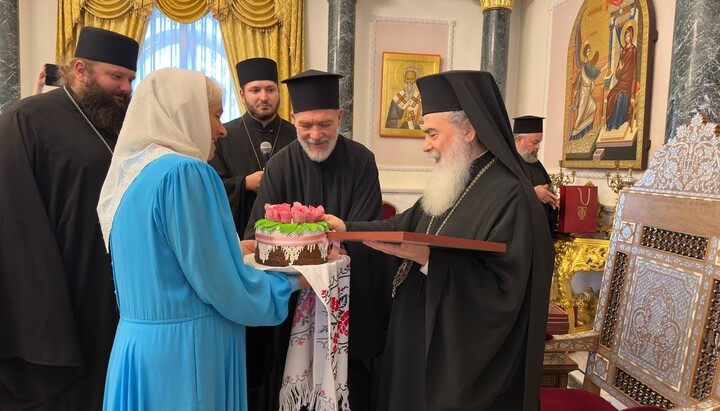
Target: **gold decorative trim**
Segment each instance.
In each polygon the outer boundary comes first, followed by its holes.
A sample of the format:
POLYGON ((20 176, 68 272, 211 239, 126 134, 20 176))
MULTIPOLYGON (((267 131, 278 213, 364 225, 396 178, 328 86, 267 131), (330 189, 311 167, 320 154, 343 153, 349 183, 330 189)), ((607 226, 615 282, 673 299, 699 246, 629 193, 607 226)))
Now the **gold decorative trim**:
POLYGON ((485 11, 493 9, 503 8, 512 10, 515 0, 481 0, 482 10, 485 11))
POLYGON ((551 304, 559 306, 568 314, 569 326, 569 333, 576 333, 592 329, 597 307, 597 296, 589 299, 580 294, 574 295, 572 291, 572 278, 576 272, 584 271, 603 272, 608 253, 609 241, 605 239, 599 239, 575 237, 561 237, 555 240, 555 266, 551 296, 551 304), (578 320, 576 325, 576 315, 574 307, 578 307, 578 320))

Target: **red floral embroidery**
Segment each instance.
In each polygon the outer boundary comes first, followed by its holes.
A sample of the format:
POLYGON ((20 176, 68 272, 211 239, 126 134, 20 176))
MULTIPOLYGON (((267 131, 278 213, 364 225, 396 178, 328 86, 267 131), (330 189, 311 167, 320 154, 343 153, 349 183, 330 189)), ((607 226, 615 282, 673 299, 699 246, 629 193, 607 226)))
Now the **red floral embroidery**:
POLYGON ((337 298, 336 297, 332 297, 330 300, 330 307, 332 311, 338 311, 339 307, 339 302, 337 298))
POLYGON ((312 318, 314 315, 316 297, 310 290, 303 298, 301 295, 302 301, 296 308, 293 320, 293 326, 299 323, 303 320, 303 317, 308 318, 312 318))
POLYGON ((349 310, 348 310, 343 313, 339 319, 337 326, 338 333, 342 334, 343 335, 348 335, 349 331, 349 310))

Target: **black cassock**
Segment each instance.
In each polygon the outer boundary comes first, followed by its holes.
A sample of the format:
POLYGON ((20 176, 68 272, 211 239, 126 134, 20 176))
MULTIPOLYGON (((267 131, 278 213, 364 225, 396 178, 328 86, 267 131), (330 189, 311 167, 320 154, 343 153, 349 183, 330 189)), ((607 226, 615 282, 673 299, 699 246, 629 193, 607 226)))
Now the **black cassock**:
MULTIPOLYGON (((348 221, 369 221, 381 218, 381 194, 376 163, 373 154, 361 144, 339 136, 336 147, 328 159, 320 163, 310 160, 296 140, 272 157, 268 163, 244 238, 254 238, 253 223, 264 216, 264 204, 292 203, 296 201, 306 205, 322 205, 327 212, 348 221)), ((397 259, 375 252, 359 243, 349 243, 346 247, 351 260, 351 278, 349 356, 349 382, 350 404, 353 411, 371 409, 373 391, 370 386, 379 382, 370 373, 379 373, 379 357, 382 352, 385 340, 390 307, 390 283, 398 264, 397 259)), ((273 398, 267 407, 255 407, 253 403, 257 390, 249 386, 249 410, 254 411, 262 409, 277 410, 277 394, 280 387, 294 309, 291 302, 288 318, 280 327, 248 327, 248 341, 263 330, 273 330, 274 353, 266 357, 261 365, 252 358, 259 355, 248 350, 248 380, 254 380, 259 370, 267 374, 272 369, 272 375, 262 377, 271 381, 268 387, 259 388, 273 398)), ((264 335, 266 342, 270 336, 264 335)))
MULTIPOLYGON (((505 243, 508 251, 498 253, 431 247, 427 276, 415 262, 406 279, 399 287, 393 304, 381 379, 378 410, 498 410, 531 410, 540 404, 523 404, 524 392, 530 380, 530 390, 539 390, 542 350, 528 348, 531 340, 536 348, 543 343, 543 335, 536 331, 529 332, 530 321, 543 323, 547 312, 548 272, 552 270, 552 244, 548 233, 546 244, 533 244, 530 191, 498 160, 484 173, 445 221, 449 211, 434 220, 428 232, 434 234, 505 243), (533 260, 533 247, 544 250, 540 259, 533 260)), ((348 229, 355 231, 409 231, 426 233, 431 220, 418 202, 410 209, 386 221, 347 224, 348 229)), ((488 153, 473 162, 472 177, 494 157, 488 153)))
MULTIPOLYGON (((118 320, 109 255, 105 251, 96 209, 101 188, 111 161, 111 154, 61 88, 44 94, 27 98, 7 109, 0 118, 0 279, 0 410, 44 404, 38 408, 53 410, 92 410, 101 408, 107 364, 118 320)), ((103 133, 108 144, 114 148, 117 136, 103 133)))
MULTIPOLYGON (((529 178, 533 187, 546 184, 550 187, 552 183, 548 174, 541 162, 538 161, 534 163, 526 163, 529 178)), ((552 206, 543 203, 542 206, 548 222, 551 232, 556 232, 558 213, 557 209, 553 209, 552 206)))
POLYGON ((223 182, 230 204, 231 209, 238 234, 242 236, 246 226, 257 195, 254 191, 245 189, 245 177, 265 167, 266 160, 260 149, 260 143, 269 142, 273 147, 272 154, 276 153, 297 138, 296 130, 293 124, 282 119, 279 115, 265 127, 248 113, 241 117, 229 122, 224 125, 227 131, 227 137, 219 139, 216 143, 214 158, 208 162, 217 171, 223 182))

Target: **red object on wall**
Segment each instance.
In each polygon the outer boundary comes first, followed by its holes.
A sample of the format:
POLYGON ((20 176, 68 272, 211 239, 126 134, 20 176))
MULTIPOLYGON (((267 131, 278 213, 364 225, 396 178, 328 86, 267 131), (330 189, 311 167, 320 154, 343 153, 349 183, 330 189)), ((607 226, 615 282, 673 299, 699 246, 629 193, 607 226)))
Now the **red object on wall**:
POLYGON ((559 212, 558 231, 564 233, 594 233, 597 229, 596 225, 598 213, 598 188, 595 186, 560 186, 560 201, 559 212))

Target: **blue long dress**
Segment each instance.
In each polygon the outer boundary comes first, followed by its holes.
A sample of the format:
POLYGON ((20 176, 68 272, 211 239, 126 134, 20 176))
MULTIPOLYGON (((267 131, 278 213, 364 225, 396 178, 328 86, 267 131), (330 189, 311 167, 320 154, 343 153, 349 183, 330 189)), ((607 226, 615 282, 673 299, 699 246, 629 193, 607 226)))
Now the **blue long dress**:
POLYGON ((266 273, 244 265, 233 221, 221 180, 210 166, 198 160, 178 155, 165 155, 147 165, 126 191, 114 218, 110 242, 120 319, 110 359, 105 389, 104 410, 246 410, 245 326, 272 325, 280 323, 286 316, 291 284, 283 274, 266 273))

